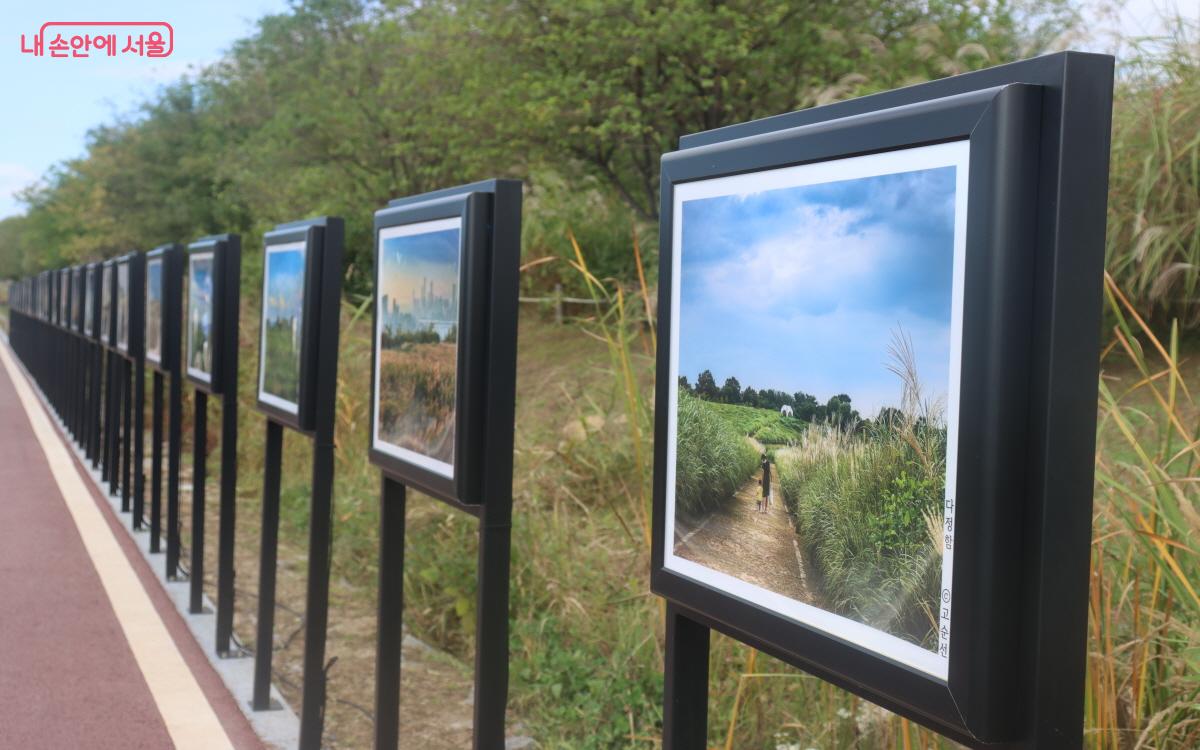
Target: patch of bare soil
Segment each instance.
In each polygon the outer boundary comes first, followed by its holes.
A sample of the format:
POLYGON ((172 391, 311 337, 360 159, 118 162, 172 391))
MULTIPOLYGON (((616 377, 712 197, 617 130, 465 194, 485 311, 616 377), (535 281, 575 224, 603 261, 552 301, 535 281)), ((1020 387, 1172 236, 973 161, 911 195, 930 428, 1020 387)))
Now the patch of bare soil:
POLYGON ((680 557, 796 600, 819 606, 816 587, 813 583, 792 523, 782 504, 774 470, 771 479, 773 500, 765 511, 760 512, 756 506, 762 495, 762 470, 742 486, 726 506, 699 519, 677 518, 674 553, 680 557))
MULTIPOLYGON (((375 595, 336 577, 331 580, 326 661, 334 660, 328 671, 324 748, 365 748, 373 745, 376 632, 375 595)), ((405 634, 403 645, 401 700, 401 735, 404 746, 443 750, 471 748, 473 708, 472 695, 473 680, 470 666, 405 634)), ((273 668, 273 681, 295 711, 301 706, 307 561, 305 548, 288 545, 281 535, 278 555, 273 668)), ((252 660, 257 621, 258 556, 261 522, 259 507, 239 507, 235 567, 235 637, 252 660)), ((206 530, 204 590, 215 601, 219 484, 211 473, 206 483, 206 530)), ((183 568, 190 561, 191 521, 191 475, 187 465, 181 470, 180 507, 183 568)), ((218 473, 217 455, 214 451, 209 460, 212 474, 218 473)), ((183 451, 190 460, 190 446, 183 451)), ((234 696, 240 700, 249 700, 249 696, 234 696)))

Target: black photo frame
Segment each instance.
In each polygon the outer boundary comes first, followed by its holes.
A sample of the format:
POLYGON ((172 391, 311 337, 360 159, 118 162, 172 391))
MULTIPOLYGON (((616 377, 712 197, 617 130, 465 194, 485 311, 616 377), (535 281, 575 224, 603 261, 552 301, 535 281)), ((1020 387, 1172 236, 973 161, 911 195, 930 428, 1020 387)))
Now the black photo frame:
POLYGON ((99 308, 100 313, 99 324, 100 343, 106 348, 114 348, 116 325, 115 305, 116 295, 116 261, 111 259, 103 262, 101 266, 101 274, 99 308))
POLYGON ((99 337, 99 312, 100 296, 99 292, 101 279, 100 264, 94 262, 86 265, 84 278, 85 292, 83 331, 85 337, 97 341, 99 337))
POLYGON ((315 397, 313 386, 319 349, 321 313, 319 306, 321 261, 326 228, 323 224, 304 221, 281 225, 264 235, 264 243, 262 312, 260 316, 258 368, 256 374, 256 404, 258 409, 278 422, 301 432, 310 432, 314 429, 315 397), (292 402, 264 391, 266 371, 266 349, 269 271, 272 253, 292 251, 303 249, 303 268, 299 284, 302 292, 297 321, 300 327, 295 345, 299 350, 299 370, 296 388, 297 400, 292 402))
POLYGON ((131 259, 130 255, 124 255, 116 259, 115 274, 115 291, 113 299, 114 330, 113 347, 119 353, 128 358, 132 337, 132 327, 130 298, 132 291, 132 280, 131 259))
POLYGON ((57 324, 65 330, 70 330, 71 326, 70 321, 71 276, 72 272, 70 268, 62 268, 57 273, 58 286, 57 313, 57 324))
POLYGON ((159 310, 158 330, 159 336, 159 353, 157 357, 153 355, 147 341, 145 349, 145 363, 154 370, 165 375, 173 375, 181 356, 182 304, 183 246, 176 244, 167 244, 146 252, 145 259, 146 269, 144 299, 146 308, 143 313, 144 327, 149 337, 152 311, 150 307, 151 289, 156 274, 151 272, 152 267, 157 267, 159 310))
POLYGON ((224 316, 226 301, 224 254, 228 243, 225 236, 203 238, 189 245, 186 251, 184 287, 186 291, 185 298, 184 328, 181 343, 184 354, 184 371, 189 383, 211 395, 220 395, 223 390, 223 335, 226 326, 224 316), (210 352, 208 373, 194 365, 192 348, 196 322, 193 318, 197 311, 193 306, 193 284, 197 270, 206 261, 208 262, 209 288, 209 338, 207 342, 210 352))
POLYGON ((377 293, 373 310, 369 453, 370 461, 396 480, 451 503, 474 504, 481 502, 479 483, 479 459, 484 447, 483 389, 486 361, 486 318, 489 298, 486 287, 491 226, 491 194, 467 189, 460 192, 438 193, 437 197, 419 196, 400 205, 393 205, 376 212, 374 221, 376 289, 381 281, 382 267, 380 255, 382 245, 393 233, 414 230, 413 235, 447 229, 457 222, 459 237, 457 287, 455 412, 452 462, 441 461, 385 442, 379 438, 379 377, 383 295, 377 293), (431 466, 450 466, 450 474, 431 466))
POLYGON ((701 747, 702 732, 694 683, 707 667, 691 663, 708 649, 695 627, 716 629, 972 747, 1003 741, 1041 747, 1078 747, 1081 735, 1094 409, 1079 404, 1095 397, 1112 61, 1108 56, 1065 53, 685 137, 678 151, 663 156, 661 175, 660 285, 651 589, 669 601, 665 748, 701 747), (946 518, 954 523, 953 572, 945 677, 938 676, 855 641, 673 570, 666 563, 669 447, 677 371, 671 346, 678 326, 675 246, 677 185, 942 144, 969 142, 965 267, 963 274, 957 480, 950 488, 946 518), (1061 432, 1059 449, 1052 447, 1050 432, 1061 432))
POLYGON ((164 277, 164 266, 163 249, 148 251, 146 259, 146 282, 144 295, 145 309, 143 316, 145 330, 144 351, 144 358, 147 365, 157 368, 162 366, 164 337, 163 333, 164 277))
POLYGON ((79 265, 72 268, 72 284, 71 323, 73 331, 81 335, 85 332, 84 324, 85 308, 85 277, 86 269, 84 265, 79 265))

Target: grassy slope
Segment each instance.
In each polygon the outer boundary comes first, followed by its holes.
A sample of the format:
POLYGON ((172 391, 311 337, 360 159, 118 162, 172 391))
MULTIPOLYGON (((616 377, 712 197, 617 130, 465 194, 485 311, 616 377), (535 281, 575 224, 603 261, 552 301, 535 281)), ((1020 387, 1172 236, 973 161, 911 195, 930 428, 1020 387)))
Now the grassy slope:
POLYGON ((798 419, 781 416, 777 411, 735 404, 704 402, 706 407, 721 417, 724 421, 744 435, 752 437, 764 444, 785 444, 797 441, 803 435, 806 423, 798 419))
POLYGON ((740 487, 753 475, 759 460, 758 451, 742 431, 733 425, 715 405, 695 397, 680 389, 678 396, 678 419, 676 501, 679 512, 692 517, 714 510, 726 504, 740 487))
MULTIPOLYGON (((634 505, 637 460, 624 430, 625 419, 604 346, 571 326, 557 327, 527 316, 520 329, 512 592, 512 698, 510 716, 548 748, 655 748, 661 707, 660 606, 647 592, 648 555, 634 505)), ((365 459, 369 324, 346 317, 342 329, 332 601, 328 655, 338 657, 330 678, 327 739, 331 748, 369 745, 373 663, 379 474, 365 459)), ((1104 623, 1091 630, 1092 692, 1097 696, 1112 677, 1119 712, 1098 698, 1089 699, 1089 727, 1128 723, 1131 685, 1142 692, 1140 720, 1176 704, 1192 671, 1179 655, 1200 641, 1190 614, 1163 617, 1164 595, 1153 601, 1154 565, 1128 532, 1126 496, 1102 490, 1096 502, 1097 560, 1107 572, 1098 596, 1104 623), (1123 587, 1133 580, 1141 597, 1130 598, 1123 587)), ((709 745, 722 747, 734 716, 733 747, 772 750, 782 741, 827 748, 899 748, 903 724, 891 715, 721 636, 713 636, 709 745), (743 679, 743 673, 779 675, 772 679, 743 679), (733 705, 740 685, 744 687, 737 711, 733 705)), ((406 571, 406 622, 418 636, 469 660, 474 611, 475 537, 473 520, 417 495, 409 499, 406 571)), ((290 435, 286 438, 280 550, 277 643, 291 643, 277 654, 276 668, 286 695, 298 700, 299 666, 308 517, 309 441, 290 435)), ((258 310, 252 299, 243 307, 238 532, 239 559, 237 633, 246 641, 253 635, 261 488, 263 419, 253 408, 258 310)), ((1144 388, 1124 398, 1148 416, 1132 416, 1138 436, 1150 441, 1162 439, 1153 399, 1144 388)), ((1100 430, 1101 462, 1129 462, 1138 457, 1110 419, 1100 430)), ((1141 377, 1128 362, 1108 365, 1111 388, 1119 394, 1141 377)), ((412 712, 421 700, 462 700, 433 690, 427 677, 402 699, 412 712)), ((653 380, 648 346, 636 341, 634 366, 645 389, 653 380)), ((1200 393, 1200 352, 1192 350, 1181 367, 1194 393, 1200 393)), ((913 747, 950 747, 909 726, 913 747)), ((209 421, 211 450, 217 451, 218 412, 214 403, 209 421)), ((215 512, 216 465, 210 460, 209 508, 215 512)), ((1194 430, 1197 410, 1188 405, 1183 424, 1194 430)), ((1092 733, 1090 747, 1114 734, 1092 733)), ((1174 732, 1169 716, 1158 731, 1174 732)), ((210 556, 207 579, 216 568, 210 556)), ((1182 747, 1165 741, 1152 746, 1182 747)))

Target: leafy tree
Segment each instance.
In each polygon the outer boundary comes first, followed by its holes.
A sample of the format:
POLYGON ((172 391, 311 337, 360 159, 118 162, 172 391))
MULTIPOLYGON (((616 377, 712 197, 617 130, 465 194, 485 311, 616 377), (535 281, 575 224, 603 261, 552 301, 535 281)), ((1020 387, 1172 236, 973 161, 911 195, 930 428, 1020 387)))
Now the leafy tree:
POLYGON ((718 398, 719 392, 712 374, 710 370, 705 370, 699 374, 695 390, 696 395, 703 399, 713 401, 718 398))
POLYGON ((741 402, 741 388, 740 384, 736 378, 731 376, 724 383, 721 389, 720 397, 723 402, 729 404, 737 404, 741 402))
POLYGON ((858 412, 851 407, 851 398, 845 394, 839 394, 830 398, 825 407, 825 420, 832 424, 844 429, 852 427, 861 419, 858 412))
POLYGON ((690 393, 692 390, 691 386, 686 375, 680 375, 678 378, 678 387, 681 389, 690 393))
POLYGON ((813 395, 798 391, 793 396, 793 406, 796 417, 809 422, 816 421, 816 412, 818 408, 818 403, 816 399, 813 395))
POLYGON ((744 405, 757 407, 759 404, 759 394, 753 387, 748 387, 743 391, 742 398, 742 402, 744 405))
MULTIPOLYGON (((645 219, 657 218, 659 154, 676 148, 680 135, 781 113, 902 84, 956 73, 1013 58, 1020 51, 1022 30, 1006 0, 989 0, 968 4, 955 0, 798 0, 731 0, 719 3, 672 0, 651 3, 622 0, 579 0, 575 2, 470 0, 455 4, 451 22, 472 30, 470 50, 480 58, 479 72, 495 85, 497 95, 485 98, 472 113, 490 124, 487 133, 520 145, 537 158, 573 164, 604 181, 645 219)), ((1048 1, 1040 4, 1054 9, 1067 3, 1048 1)))

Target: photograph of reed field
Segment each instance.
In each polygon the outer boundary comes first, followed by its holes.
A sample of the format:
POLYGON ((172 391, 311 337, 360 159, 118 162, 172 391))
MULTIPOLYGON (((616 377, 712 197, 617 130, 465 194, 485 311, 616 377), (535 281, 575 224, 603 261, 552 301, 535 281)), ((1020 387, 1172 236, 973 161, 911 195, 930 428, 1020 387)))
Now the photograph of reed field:
POLYGON ((377 397, 374 441, 376 448, 403 458, 422 457, 433 460, 421 464, 450 477, 453 471, 456 406, 461 220, 452 219, 382 231, 380 241, 377 296, 377 352, 375 380, 377 397))
POLYGON ((676 468, 672 548, 677 557, 758 587, 857 621, 930 650, 937 649, 938 597, 942 580, 942 521, 947 463, 946 409, 950 378, 956 167, 939 167, 683 200, 681 227, 676 468))
POLYGON ((213 255, 210 253, 189 255, 188 295, 187 368, 191 374, 207 379, 211 379, 213 354, 211 341, 213 314, 213 255))
POLYGON ((268 247, 263 274, 264 283, 261 340, 261 359, 259 367, 259 392, 281 403, 287 408, 295 409, 298 405, 304 296, 304 282, 306 247, 302 244, 280 246, 276 249, 268 247))
POLYGON ((128 348, 129 340, 129 263, 123 263, 117 265, 117 287, 116 310, 117 346, 123 350, 128 348))
POLYGON ((146 263, 146 286, 145 297, 146 301, 145 320, 145 357, 154 362, 161 362, 162 330, 162 259, 152 259, 146 263))

